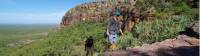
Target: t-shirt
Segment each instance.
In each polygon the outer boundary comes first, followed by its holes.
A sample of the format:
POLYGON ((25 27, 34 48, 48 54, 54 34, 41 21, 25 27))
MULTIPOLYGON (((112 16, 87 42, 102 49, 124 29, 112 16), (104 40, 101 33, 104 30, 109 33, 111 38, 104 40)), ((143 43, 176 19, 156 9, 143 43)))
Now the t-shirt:
POLYGON ((112 35, 112 32, 114 32, 118 34, 120 29, 120 23, 116 21, 112 18, 110 18, 108 22, 107 28, 112 35))

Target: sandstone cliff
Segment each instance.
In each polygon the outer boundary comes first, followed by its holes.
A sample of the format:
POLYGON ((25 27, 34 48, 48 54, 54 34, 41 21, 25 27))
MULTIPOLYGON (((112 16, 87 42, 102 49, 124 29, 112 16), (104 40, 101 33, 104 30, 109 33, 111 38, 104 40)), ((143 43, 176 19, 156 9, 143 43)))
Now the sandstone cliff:
MULTIPOLYGON (((89 21, 100 22, 104 21, 109 18, 109 16, 116 6, 123 7, 122 11, 123 9, 124 11, 122 12, 130 12, 132 9, 137 8, 139 11, 140 9, 141 19, 143 19, 148 10, 152 10, 151 8, 155 8, 155 10, 153 9, 153 14, 156 11, 158 11, 156 15, 158 17, 163 18, 168 17, 165 15, 177 15, 177 13, 181 13, 182 11, 183 10, 178 10, 171 8, 169 8, 177 5, 175 4, 182 3, 184 1, 187 5, 193 8, 198 8, 198 0, 179 0, 175 1, 163 0, 95 0, 92 2, 90 2, 78 5, 76 7, 72 8, 67 12, 65 14, 62 18, 60 25, 63 26, 67 26, 73 24, 77 22, 84 21, 89 21), (171 10, 172 12, 167 12, 171 10), (166 14, 161 14, 164 13, 166 14), (163 13, 160 13, 161 12, 163 13)), ((177 7, 173 7, 175 8, 177 7)), ((195 14, 194 12, 193 14, 195 14)))
POLYGON ((89 21, 100 22, 105 21, 108 17, 109 19, 109 16, 111 12, 114 8, 115 6, 119 6, 119 5, 122 6, 129 8, 133 8, 135 3, 135 1, 134 0, 130 0, 129 2, 129 0, 119 1, 105 0, 107 1, 101 1, 91 2, 83 4, 78 5, 74 8, 71 9, 63 16, 61 24, 63 26, 67 26, 73 24, 77 22, 84 21, 89 21), (117 3, 118 5, 116 5, 117 3))

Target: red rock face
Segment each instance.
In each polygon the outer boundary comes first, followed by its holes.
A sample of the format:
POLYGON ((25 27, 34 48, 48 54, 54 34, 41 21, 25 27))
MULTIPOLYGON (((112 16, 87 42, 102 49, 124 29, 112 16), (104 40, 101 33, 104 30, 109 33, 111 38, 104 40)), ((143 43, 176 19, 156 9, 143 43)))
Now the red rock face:
MULTIPOLYGON (((110 15, 109 15, 111 11, 111 10, 115 9, 112 7, 116 6, 115 3, 111 3, 114 1, 109 0, 108 1, 92 2, 79 5, 74 8, 70 9, 63 17, 61 23, 61 25, 66 26, 68 26, 75 23, 82 21, 93 21, 95 22, 104 21, 109 18, 110 15)), ((123 3, 120 1, 115 1, 119 3, 117 4, 123 3)), ((128 3, 127 3, 127 5, 132 5, 128 3)))
MULTIPOLYGON (((132 31, 133 27, 139 22, 141 12, 140 12, 138 8, 139 6, 139 5, 137 6, 133 4, 135 4, 135 0, 132 0, 128 2, 125 0, 124 2, 119 0, 118 1, 114 1, 117 3, 113 3, 113 1, 112 1, 108 0, 110 1, 96 2, 92 2, 79 5, 74 8, 73 8, 66 13, 63 17, 61 22, 61 26, 68 26, 73 24, 76 23, 83 21, 101 22, 102 22, 112 17, 114 13, 115 9, 115 7, 119 7, 121 11, 122 17, 121 19, 120 17, 120 20, 122 24, 122 30, 125 31, 132 31)), ((144 13, 148 15, 144 16, 147 18, 147 21, 151 21, 153 20, 153 16, 152 13, 144 13)))

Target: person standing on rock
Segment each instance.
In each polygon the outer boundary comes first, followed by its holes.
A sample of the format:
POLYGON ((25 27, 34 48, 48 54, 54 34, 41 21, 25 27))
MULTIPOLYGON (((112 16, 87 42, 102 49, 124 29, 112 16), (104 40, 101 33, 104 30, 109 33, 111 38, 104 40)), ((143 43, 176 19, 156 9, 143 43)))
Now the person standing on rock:
POLYGON ((121 21, 119 20, 119 16, 121 16, 121 14, 119 10, 117 10, 117 7, 114 12, 111 13, 111 17, 108 21, 107 28, 106 34, 107 33, 109 43, 111 44, 110 48, 113 50, 116 49, 116 45, 117 39, 119 35, 123 35, 121 28, 121 21))
POLYGON ((94 41, 92 36, 88 36, 90 37, 86 39, 88 40, 85 41, 85 44, 86 56, 93 56, 93 41, 94 41))

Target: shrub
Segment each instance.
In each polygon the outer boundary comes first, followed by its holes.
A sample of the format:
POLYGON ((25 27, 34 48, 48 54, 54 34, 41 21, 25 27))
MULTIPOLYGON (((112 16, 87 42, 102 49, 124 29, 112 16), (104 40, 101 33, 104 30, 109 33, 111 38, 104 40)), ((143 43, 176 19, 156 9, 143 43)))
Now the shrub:
POLYGON ((139 22, 140 23, 136 25, 134 29, 133 27, 134 32, 133 30, 132 34, 128 33, 129 34, 125 34, 125 35, 122 39, 121 37, 118 43, 118 47, 121 49, 123 49, 127 47, 141 46, 139 45, 147 43, 149 44, 160 41, 170 38, 175 38, 178 34, 178 32, 183 31, 185 27, 189 22, 193 21, 194 20, 190 17, 188 17, 183 15, 181 16, 174 16, 170 17, 167 19, 157 19, 153 20, 153 21, 150 25, 149 23, 145 21, 139 22))

